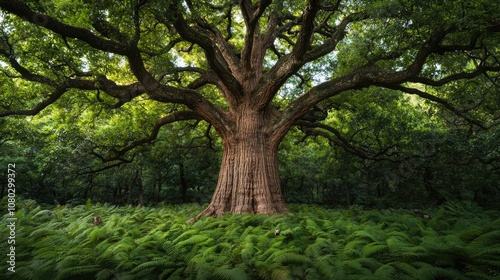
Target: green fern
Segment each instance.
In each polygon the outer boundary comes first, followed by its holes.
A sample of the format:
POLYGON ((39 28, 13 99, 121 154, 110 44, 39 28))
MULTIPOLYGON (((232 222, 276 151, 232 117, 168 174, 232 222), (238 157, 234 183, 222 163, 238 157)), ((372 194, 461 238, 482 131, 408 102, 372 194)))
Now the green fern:
MULTIPOLYGON (((22 279, 97 279, 103 280, 126 279, 324 279, 383 279, 390 276, 394 279, 490 279, 500 276, 500 247, 499 236, 500 220, 497 212, 489 212, 473 206, 456 203, 428 211, 434 214, 431 221, 416 218, 406 210, 364 210, 357 208, 347 211, 331 210, 305 205, 291 205, 291 213, 271 216, 227 215, 223 218, 203 218, 193 224, 185 224, 187 219, 203 209, 200 205, 166 206, 159 208, 113 207, 97 204, 88 209, 83 206, 69 208, 62 206, 49 211, 38 207, 18 212, 18 222, 24 226, 17 233, 16 259, 19 269, 15 275, 22 279), (91 220, 94 215, 101 215, 104 221, 102 226, 94 227, 91 220), (279 235, 274 234, 274 228, 282 228, 279 235)), ((7 244, 7 238, 0 234, 0 243, 7 244)))
POLYGON ((131 273, 136 273, 143 270, 151 268, 157 268, 162 270, 160 271, 173 267, 175 267, 175 263, 170 259, 171 258, 165 257, 163 258, 156 258, 150 261, 142 263, 131 270, 131 273))
POLYGON ((188 239, 179 242, 175 245, 179 248, 185 247, 186 246, 197 245, 199 246, 205 243, 208 243, 214 240, 204 235, 198 234, 199 235, 194 235, 189 237, 188 239))
POLYGON ((345 279, 346 275, 341 267, 340 262, 331 255, 327 255, 321 257, 316 260, 314 268, 310 273, 311 275, 311 279, 345 279))
POLYGON ((83 265, 85 266, 74 265, 74 266, 66 268, 60 269, 58 274, 56 278, 54 279, 61 280, 73 280, 82 279, 82 280, 95 278, 96 273, 100 270, 100 266, 98 265, 83 265))
POLYGON ((500 229, 496 230, 485 233, 480 235, 470 242, 470 246, 475 246, 488 247, 488 246, 500 244, 500 229))
POLYGON ((368 243, 364 240, 355 240, 348 242, 344 247, 343 254, 350 257, 361 257, 362 255, 362 248, 368 243))
POLYGON ((273 280, 289 280, 293 279, 291 277, 290 271, 285 268, 281 267, 279 267, 272 270, 270 279, 273 280))
POLYGON ((240 267, 238 267, 232 268, 227 265, 223 265, 215 270, 212 274, 213 275, 213 279, 230 280, 245 280, 247 279, 247 275, 244 270, 240 267))
POLYGON ((173 240, 173 243, 178 243, 189 238, 194 235, 198 233, 200 231, 196 229, 190 229, 192 230, 188 230, 179 235, 178 237, 173 240))
POLYGON ((394 279, 397 277, 395 277, 397 273, 396 268, 390 264, 386 264, 381 266, 374 272, 374 276, 378 279, 394 279))
POLYGON ((276 257, 274 261, 280 264, 285 266, 290 265, 306 266, 309 265, 310 261, 308 257, 295 253, 289 252, 285 252, 276 257))
POLYGON ((385 245, 386 244, 381 244, 378 242, 373 242, 364 246, 361 252, 363 257, 373 257, 371 256, 387 253, 389 250, 389 246, 385 245))
POLYGON ((469 278, 467 279, 482 280, 487 280, 496 279, 500 278, 497 276, 499 276, 498 272, 490 271, 490 273, 489 274, 485 272, 469 272, 465 273, 465 277, 469 278))

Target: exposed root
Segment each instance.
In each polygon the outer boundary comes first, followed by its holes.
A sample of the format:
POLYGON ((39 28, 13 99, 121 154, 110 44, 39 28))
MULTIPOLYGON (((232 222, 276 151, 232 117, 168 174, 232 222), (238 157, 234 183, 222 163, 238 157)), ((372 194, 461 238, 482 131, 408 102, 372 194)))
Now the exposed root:
POLYGON ((206 209, 201 212, 196 216, 187 220, 186 223, 193 223, 197 221, 204 216, 207 217, 213 217, 217 216, 216 211, 214 207, 209 205, 206 209))

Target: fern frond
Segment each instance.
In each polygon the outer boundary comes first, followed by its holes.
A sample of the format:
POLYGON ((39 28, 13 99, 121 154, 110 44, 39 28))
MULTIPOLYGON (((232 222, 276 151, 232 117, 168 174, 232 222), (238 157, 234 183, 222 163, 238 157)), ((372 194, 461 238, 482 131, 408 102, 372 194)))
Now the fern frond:
POLYGON ((364 270, 362 263, 358 260, 360 259, 349 259, 351 260, 342 261, 342 266, 345 272, 346 272, 349 274, 363 274, 363 270, 364 270))
POLYGON ((500 230, 495 230, 483 234, 479 236, 473 240, 468 244, 471 246, 478 246, 487 247, 500 244, 500 230))
POLYGON ((295 253, 290 253, 286 252, 286 253, 281 254, 274 260, 277 262, 283 265, 308 265, 310 260, 306 256, 295 253))
POLYGON ((114 279, 115 273, 113 269, 103 269, 96 273, 95 278, 97 280, 109 280, 114 279))
MULTIPOLYGON (((484 233, 484 228, 477 225, 471 225, 469 224, 465 229, 459 232, 458 237, 465 242, 470 242, 475 239, 479 236, 484 233)), ((467 221, 468 222, 469 221, 465 220, 463 221, 467 221)))
POLYGON ((53 229, 44 227, 42 228, 40 228, 33 230, 29 236, 29 237, 35 239, 33 240, 37 240, 44 237, 49 236, 56 234, 57 234, 57 231, 53 229))
POLYGON ((84 279, 95 278, 96 273, 100 270, 100 266, 98 265, 88 265, 84 266, 75 266, 67 268, 61 269, 56 278, 58 280, 62 280, 69 279, 67 280, 78 279, 84 279))
POLYGON ((402 260, 406 261, 411 262, 419 260, 427 260, 432 257, 432 255, 430 251, 426 248, 422 246, 406 246, 402 248, 401 248, 400 252, 399 252, 402 258, 402 260))
POLYGON ((388 246, 384 244, 380 244, 379 242, 373 242, 364 246, 361 252, 363 257, 370 257, 377 254, 384 253, 389 251, 389 247, 388 246))
POLYGON ((175 264, 171 259, 167 257, 162 257, 164 258, 155 258, 155 259, 151 261, 145 262, 135 267, 135 268, 130 272, 135 273, 148 268, 158 268, 165 269, 176 266, 175 265, 175 264))
POLYGON ((257 248, 255 247, 253 243, 246 242, 244 243, 243 244, 243 248, 242 248, 240 253, 242 258, 244 261, 248 261, 252 259, 252 258, 255 254, 257 252, 257 248))
POLYGON ((234 268, 230 268, 226 265, 221 267, 217 269, 213 272, 214 279, 229 280, 246 280, 247 276, 244 270, 243 269, 238 267, 234 268))
POLYGON ((206 257, 210 255, 217 255, 224 251, 231 250, 232 246, 231 244, 226 242, 222 242, 209 247, 204 250, 202 254, 203 257, 206 257))
POLYGON ((273 269, 271 273, 271 280, 289 280, 293 279, 291 277, 290 271, 285 268, 281 267, 280 267, 273 269))
POLYGON ((212 239, 204 235, 198 234, 200 235, 194 235, 185 240, 181 241, 176 244, 177 247, 181 248, 186 246, 195 245, 200 245, 203 243, 207 243, 204 241, 212 241, 212 239))
POLYGON ((371 271, 375 271, 385 263, 380 262, 382 261, 381 260, 374 258, 358 258, 357 261, 364 267, 365 267, 371 271))
POLYGON ((445 279, 464 280, 469 280, 468 277, 467 277, 459 271, 458 270, 445 268, 437 267, 434 276, 439 279, 445 279))
POLYGON ((338 264, 336 265, 334 257, 330 255, 326 255, 317 259, 315 263, 315 271, 320 274, 315 278, 329 277, 333 275, 337 272, 342 270, 338 264))
POLYGON ((361 248, 363 248, 367 243, 366 241, 362 240, 353 240, 345 245, 344 248, 343 253, 348 256, 355 256, 359 257, 362 256, 361 248))
POLYGON ((400 261, 396 262, 391 263, 391 264, 397 271, 397 275, 399 275, 397 278, 401 277, 401 273, 405 275, 409 276, 413 278, 418 274, 418 269, 412 265, 408 263, 404 262, 398 262, 400 261))
POLYGON ((102 230, 104 229, 100 227, 97 227, 93 228, 89 235, 89 241, 94 242, 101 241, 104 239, 105 235, 105 230, 102 230))
POLYGON ((467 272, 466 274, 465 272, 465 277, 469 278, 467 279, 481 280, 485 280, 498 279, 498 275, 496 275, 497 277, 495 278, 495 275, 491 275, 486 273, 480 272, 467 272))
POLYGON ((185 231, 172 241, 174 242, 172 243, 178 243, 183 240, 185 240, 198 233, 199 231, 196 229, 193 229, 185 231))
POLYGON ((385 264, 380 267, 375 271, 374 276, 379 279, 395 279, 396 271, 396 269, 390 264, 385 264))
POLYGON ((113 253, 122 252, 128 252, 130 251, 137 246, 135 243, 133 238, 131 237, 124 237, 123 239, 116 243, 110 246, 108 249, 109 250, 113 253))
POLYGON ((379 238, 373 234, 364 230, 359 230, 361 231, 356 231, 352 236, 358 240, 364 240, 370 242, 375 242, 379 240, 379 238))
POLYGON ((35 218, 45 217, 49 217, 53 215, 53 213, 52 211, 47 209, 41 210, 40 211, 41 207, 38 207, 32 211, 35 213, 32 217, 35 218))

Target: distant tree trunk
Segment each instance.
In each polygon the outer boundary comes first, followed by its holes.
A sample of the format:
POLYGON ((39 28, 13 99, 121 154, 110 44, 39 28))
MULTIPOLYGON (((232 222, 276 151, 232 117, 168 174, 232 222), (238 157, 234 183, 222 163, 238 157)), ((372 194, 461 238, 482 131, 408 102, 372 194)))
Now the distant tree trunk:
POLYGON ((183 161, 181 160, 179 164, 179 175, 181 191, 181 197, 182 203, 187 203, 188 201, 187 194, 188 184, 185 175, 185 166, 183 161))
POLYGON ((439 204, 441 204, 446 200, 442 194, 437 191, 433 184, 434 178, 434 173, 432 169, 428 167, 425 167, 424 172, 424 177, 423 179, 425 188, 427 192, 429 200, 430 200, 439 204))
POLYGON ((142 181, 142 171, 138 170, 136 172, 136 183, 138 187, 138 206, 140 206, 140 207, 144 206, 144 189, 142 181))
MULTIPOLYGON (((115 185, 115 187, 113 189, 113 203, 116 204, 117 204, 118 200, 117 201, 118 193, 119 186, 115 185)), ((118 181, 117 184, 119 184, 118 181)))
POLYGON ((128 189, 127 200, 126 205, 130 205, 131 203, 133 189, 135 185, 135 177, 134 180, 128 184, 128 189))
POLYGON ((123 194, 124 192, 123 187, 122 180, 121 178, 117 178, 115 183, 115 187, 113 192, 114 198, 114 203, 117 204, 124 204, 126 197, 125 198, 123 194))
POLYGON ((84 197, 85 200, 88 199, 90 192, 90 196, 92 200, 93 181, 93 174, 89 174, 88 179, 87 187, 85 188, 84 197))
POLYGON ((161 200, 161 196, 162 180, 162 176, 161 172, 159 172, 158 177, 155 181, 155 184, 157 184, 157 194, 156 201, 158 204, 161 200))
POLYGON ((204 215, 211 216, 229 212, 238 214, 243 213, 278 213, 287 211, 281 192, 278 170, 277 149, 281 139, 271 138, 267 132, 265 113, 242 109, 235 113, 239 114, 234 133, 222 136, 224 149, 217 187, 208 207, 195 218, 196 219, 204 215))
POLYGON ((282 192, 283 197, 286 197, 287 195, 288 187, 288 183, 290 179, 290 178, 287 177, 285 178, 284 179, 280 181, 280 185, 282 192))
POLYGON ((351 207, 351 200, 350 196, 349 187, 346 185, 344 185, 344 187, 346 195, 346 205, 347 209, 350 209, 351 207))

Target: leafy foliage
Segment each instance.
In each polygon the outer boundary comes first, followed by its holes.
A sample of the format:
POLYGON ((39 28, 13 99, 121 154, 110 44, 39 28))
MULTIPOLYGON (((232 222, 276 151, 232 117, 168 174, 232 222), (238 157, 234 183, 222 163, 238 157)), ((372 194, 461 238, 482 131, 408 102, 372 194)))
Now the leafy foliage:
MULTIPOLYGON (((428 210, 435 215, 432 220, 424 220, 403 209, 376 211, 354 207, 350 210, 332 210, 304 205, 291 205, 292 213, 269 216, 261 215, 228 215, 222 218, 204 218, 192 224, 185 224, 186 219, 199 212, 202 206, 190 205, 157 208, 115 207, 103 204, 69 207, 63 206, 52 209, 43 209, 30 200, 20 201, 17 216, 19 225, 16 242, 16 272, 8 279, 243 279, 491 279, 500 275, 500 220, 497 212, 487 211, 471 204, 447 203, 442 207, 428 210), (95 215, 103 216, 103 224, 94 227, 92 220, 95 215), (281 229, 275 236, 275 228, 281 229)), ((1 236, 0 244, 6 244, 5 235, 1 236)))

